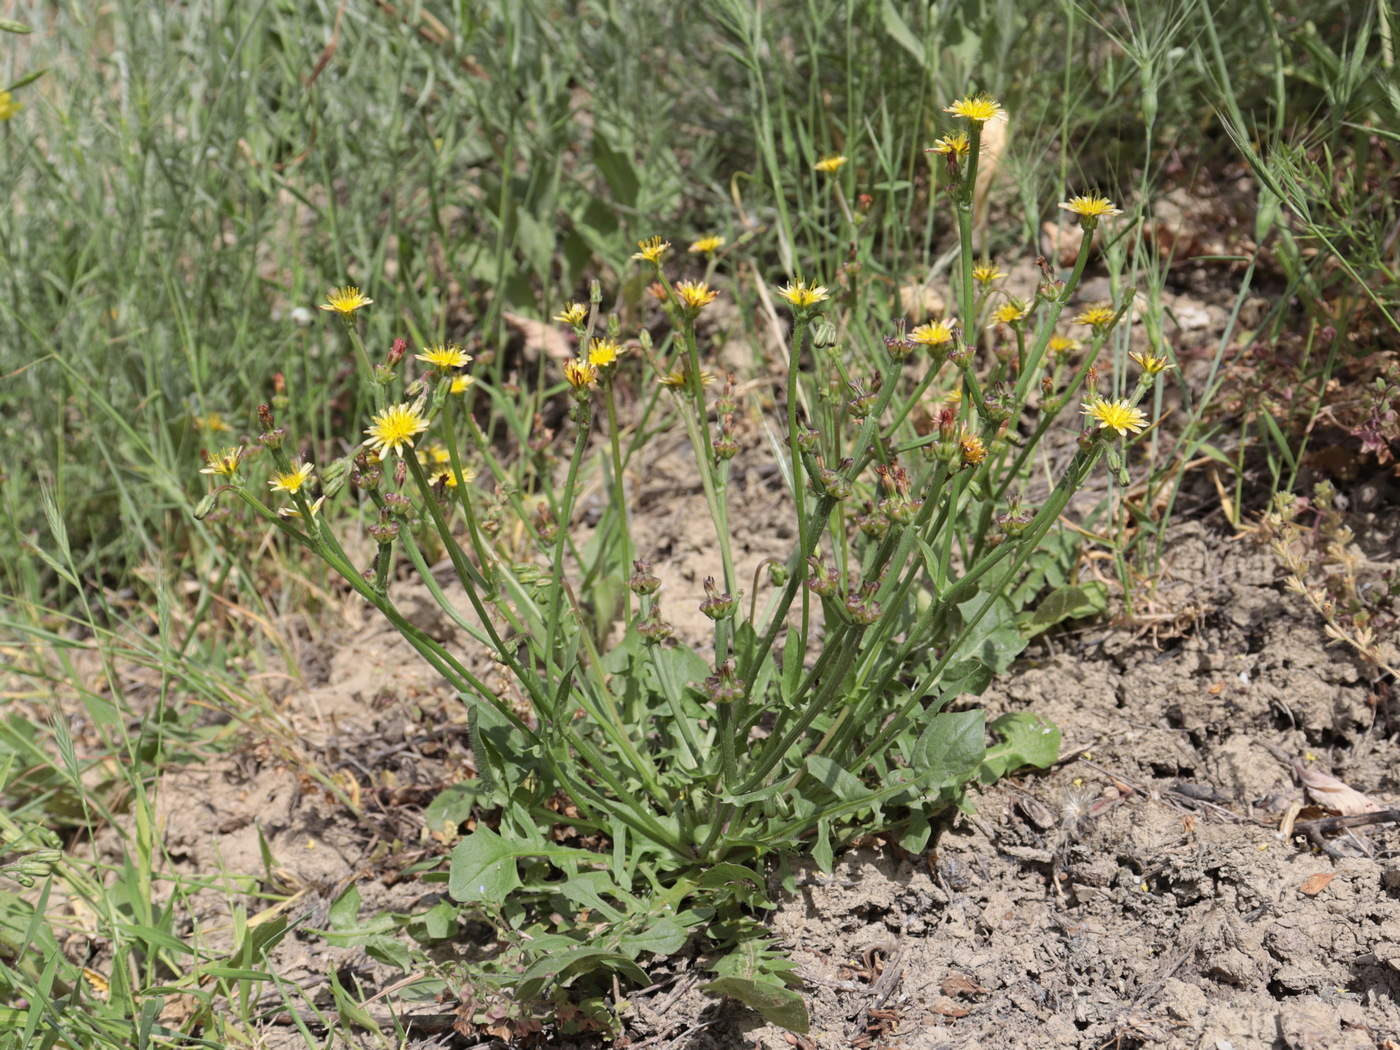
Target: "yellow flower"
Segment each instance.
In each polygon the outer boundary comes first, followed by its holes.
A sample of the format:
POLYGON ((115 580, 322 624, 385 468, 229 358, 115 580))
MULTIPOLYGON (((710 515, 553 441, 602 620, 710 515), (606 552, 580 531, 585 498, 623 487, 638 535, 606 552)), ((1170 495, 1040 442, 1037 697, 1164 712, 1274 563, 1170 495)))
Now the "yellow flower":
POLYGON ((809 308, 830 298, 826 287, 817 285, 810 285, 805 281, 800 279, 796 281, 789 281, 786 287, 779 290, 779 294, 793 306, 800 308, 809 308))
POLYGON ((413 448, 413 438, 427 429, 427 422, 418 403, 401 403, 385 409, 373 417, 371 426, 364 431, 370 438, 365 444, 383 458, 388 452, 400 456, 404 447, 413 448))
POLYGON ((204 416, 193 416, 193 423, 198 429, 208 432, 230 432, 231 428, 219 412, 211 412, 204 416))
POLYGON ((1139 433, 1148 424, 1145 412, 1123 399, 1111 401, 1100 397, 1096 397, 1083 405, 1082 413, 1090 417, 1103 429, 1114 429, 1118 434, 1139 433))
POLYGON ((564 373, 566 381, 577 390, 583 389, 596 383, 598 376, 598 368, 591 361, 571 359, 564 364, 564 373))
POLYGON ((1110 324, 1117 315, 1117 311, 1109 304, 1099 304, 1085 309, 1072 320, 1072 324, 1094 327, 1101 327, 1110 324))
POLYGON ((363 295, 358 287, 348 286, 341 288, 334 288, 327 294, 327 302, 319 306, 320 310, 337 312, 344 318, 348 319, 359 309, 373 303, 373 300, 363 295))
POLYGON ((450 462, 450 452, 441 443, 435 443, 429 446, 416 450, 419 462, 424 466, 441 465, 450 462))
POLYGON ((1070 337, 1057 333, 1052 335, 1048 343, 1048 348, 1051 353, 1059 357, 1064 357, 1081 348, 1079 341, 1070 337))
POLYGON ((960 449, 962 464, 969 466, 975 466, 986 459, 988 453, 984 443, 979 436, 971 434, 964 434, 960 441, 960 449))
POLYGON ((1015 298, 1011 298, 1000 306, 993 313, 994 322, 1002 324, 1015 325, 1025 319, 1030 313, 1030 305, 1022 300, 1015 298))
POLYGON ((270 488, 276 491, 283 491, 289 493, 295 493, 301 490, 313 476, 313 466, 309 463, 304 463, 287 473, 277 473, 269 483, 270 488))
POLYGON ((597 368, 603 368, 615 364, 622 347, 614 340, 610 338, 593 338, 590 343, 588 351, 588 363, 597 368))
POLYGON ((823 158, 814 165, 814 170, 829 173, 834 173, 847 163, 848 158, 842 155, 830 155, 823 158))
POLYGON ((22 103, 14 99, 11 93, 7 91, 0 90, 0 121, 9 120, 19 112, 23 107, 22 103))
POLYGON ((955 158, 966 158, 970 153, 971 146, 969 136, 964 132, 959 131, 936 140, 934 144, 927 152, 935 152, 955 158))
POLYGON ((1007 276, 1007 274, 999 270, 995 264, 988 262, 974 266, 972 279, 985 285, 1007 276))
POLYGON ((976 96, 969 96, 946 107, 944 111, 962 117, 979 124, 992 120, 1007 120, 1007 114, 1004 108, 987 94, 983 93, 976 96))
POLYGON ((693 242, 687 250, 692 253, 711 255, 726 243, 726 238, 718 235, 710 235, 693 242))
POLYGON ((452 380, 449 392, 452 394, 463 394, 475 381, 475 377, 470 375, 457 375, 452 380))
POLYGON ((554 316, 553 320, 576 327, 582 326, 586 320, 588 312, 588 308, 584 303, 571 301, 567 303, 561 312, 554 316))
MULTIPOLYGON (((436 472, 433 476, 433 480, 444 486, 451 488, 457 487, 457 480, 453 470, 447 469, 436 472)), ((470 485, 478 475, 476 470, 463 467, 462 472, 462 479, 464 484, 470 485)))
POLYGON ((444 373, 451 369, 465 367, 473 358, 456 345, 452 344, 429 347, 425 347, 422 354, 415 355, 415 359, 431 365, 444 373))
POLYGON ((683 280, 677 282, 674 288, 676 295, 689 310, 696 311, 714 301, 718 293, 703 282, 683 280))
POLYGON ((923 345, 933 347, 952 341, 956 319, 951 318, 935 322, 929 322, 918 326, 911 331, 909 337, 911 341, 923 345))
POLYGON ((240 447, 226 447, 216 454, 207 458, 208 465, 199 472, 206 474, 217 475, 231 478, 236 475, 244 450, 240 447))
MULTIPOLYGON (((658 380, 662 385, 674 388, 685 387, 687 380, 687 376, 683 367, 676 367, 658 380)), ((707 386, 712 384, 716 378, 713 373, 702 371, 700 377, 702 385, 707 386)))
POLYGON ((1155 376, 1176 366, 1167 361, 1165 357, 1161 357, 1134 352, 1130 352, 1129 356, 1141 367, 1144 373, 1150 376, 1155 376))
POLYGON ((649 239, 637 242, 640 251, 632 255, 632 260, 644 261, 659 265, 662 256, 670 246, 670 242, 663 242, 659 236, 655 236, 649 239))
MULTIPOLYGON (((280 508, 277 512, 278 516, 284 519, 301 518, 302 516, 298 508, 280 508)), ((310 515, 314 518, 320 511, 325 501, 326 497, 322 495, 315 500, 309 507, 310 515)))
POLYGON ((1100 218, 1114 216, 1122 214, 1121 210, 1115 207, 1113 203, 1103 196, 1093 194, 1072 197, 1068 202, 1060 202, 1058 207, 1083 217, 1096 220, 1100 218))

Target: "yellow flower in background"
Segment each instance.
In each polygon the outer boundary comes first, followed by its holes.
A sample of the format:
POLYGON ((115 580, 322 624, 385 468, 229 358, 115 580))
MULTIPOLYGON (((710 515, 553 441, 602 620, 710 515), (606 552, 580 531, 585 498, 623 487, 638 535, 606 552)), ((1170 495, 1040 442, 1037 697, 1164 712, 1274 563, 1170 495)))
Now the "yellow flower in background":
POLYGON ((567 303, 561 312, 554 316, 553 320, 576 327, 582 326, 586 320, 588 313, 588 308, 584 303, 571 301, 567 303))
POLYGON ((432 347, 425 347, 423 353, 415 355, 415 359, 431 365, 443 373, 455 368, 464 367, 474 359, 457 345, 439 345, 432 347))
POLYGON ((475 377, 470 375, 458 375, 453 378, 451 384, 449 391, 452 394, 463 394, 475 381, 475 377))
POLYGON ((591 361, 571 359, 564 364, 564 375, 567 382, 576 390, 580 390, 596 383, 598 376, 598 368, 591 361))
POLYGON ((909 337, 911 341, 921 345, 930 346, 938 346, 952 341, 956 320, 951 318, 935 322, 931 321, 918 326, 911 331, 909 337))
POLYGON ((192 420, 197 429, 208 432, 231 432, 231 428, 219 412, 210 412, 203 416, 193 416, 192 420))
POLYGON ((365 444, 383 458, 388 452, 400 456, 404 447, 412 448, 415 437, 427 429, 428 425, 418 404, 401 403, 385 409, 373 417, 371 426, 364 431, 370 438, 365 444))
POLYGON ((7 91, 0 90, 0 121, 8 120, 15 116, 23 107, 23 104, 13 98, 12 94, 7 91))
MULTIPOLYGON (((299 519, 303 517, 298 508, 280 508, 277 512, 278 516, 284 519, 299 519)), ((325 501, 326 497, 322 495, 315 500, 309 507, 310 515, 314 518, 320 511, 325 501)))
POLYGON ((973 273, 973 280, 985 285, 1007 276, 1007 274, 999 270, 995 264, 987 262, 974 266, 973 273))
MULTIPOLYGON (((446 469, 434 472, 433 479, 444 486, 451 488, 457 488, 457 477, 451 469, 446 469)), ((478 471, 463 467, 462 472, 462 480, 464 484, 470 485, 478 477, 478 471)))
POLYGON ((1048 343, 1048 350, 1053 354, 1059 357, 1064 357, 1081 348, 1080 342, 1071 337, 1057 333, 1052 335, 1048 343))
POLYGON ((283 491, 289 493, 299 492, 313 476, 313 466, 309 463, 304 463, 287 473, 276 473, 273 478, 268 484, 274 491, 283 491))
POLYGON ((1083 414, 1091 417, 1101 429, 1114 429, 1118 434, 1139 433, 1148 424, 1145 412, 1123 399, 1109 401, 1099 396, 1083 405, 1083 414))
POLYGON ((1094 327, 1102 327, 1112 323, 1118 313, 1110 304, 1099 304, 1087 308, 1075 317, 1071 323, 1079 325, 1094 327))
POLYGON ((216 454, 207 458, 207 466, 201 469, 201 473, 228 477, 232 478, 237 472, 244 450, 240 447, 226 447, 216 454))
POLYGON ((593 338, 590 343, 587 358, 589 364, 597 368, 604 368, 615 364, 619 355, 623 348, 614 340, 610 338, 593 338))
POLYGON ((644 261, 659 265, 662 256, 670 247, 670 242, 663 242, 659 236, 654 237, 638 242, 639 251, 632 256, 632 260, 644 261))
POLYGON ((847 163, 848 158, 842 155, 830 155, 823 158, 814 165, 814 170, 829 173, 834 173, 847 163))
POLYGON ((786 287, 779 290, 779 294, 793 306, 800 308, 808 308, 829 299, 828 289, 824 286, 810 285, 805 281, 800 279, 796 281, 789 281, 786 287))
POLYGON ((676 283, 674 289, 677 296, 686 307, 691 310, 697 310, 713 302, 716 298, 718 293, 703 282, 683 280, 676 283))
MULTIPOLYGON (((674 388, 685 387, 687 380, 687 376, 683 367, 676 367, 659 379, 661 385, 674 388)), ((711 385, 717 377, 712 373, 703 370, 700 375, 701 385, 706 386, 711 385)))
POLYGON ((717 235, 710 235, 693 242, 689 247, 688 251, 692 253, 712 255, 727 242, 725 237, 717 235))
POLYGON ((1085 218, 1096 220, 1100 218, 1114 216, 1122 214, 1121 210, 1115 207, 1113 203, 1103 196, 1093 194, 1072 197, 1069 201, 1059 203, 1058 207, 1085 218))
POLYGON ((970 153, 971 147, 970 139, 966 133, 960 131, 936 140, 933 146, 925 152, 935 152, 959 159, 967 157, 970 153))
POLYGON ((358 310, 373 303, 373 300, 363 295, 358 287, 348 286, 340 288, 334 288, 327 294, 327 302, 319 306, 320 310, 337 312, 344 318, 349 318, 358 310))
POLYGON ((1024 301, 1017 298, 1011 298, 996 309, 993 314, 994 322, 1002 324, 1013 325, 1017 324, 1026 318, 1030 312, 1030 305, 1024 301))
POLYGON ((1165 358, 1136 352, 1130 352, 1129 356, 1139 365, 1145 374, 1154 376, 1176 367, 1165 358))
POLYGON ((1004 108, 987 94, 983 93, 976 96, 969 96, 946 107, 944 111, 980 124, 992 120, 1007 120, 1007 114, 1004 108))

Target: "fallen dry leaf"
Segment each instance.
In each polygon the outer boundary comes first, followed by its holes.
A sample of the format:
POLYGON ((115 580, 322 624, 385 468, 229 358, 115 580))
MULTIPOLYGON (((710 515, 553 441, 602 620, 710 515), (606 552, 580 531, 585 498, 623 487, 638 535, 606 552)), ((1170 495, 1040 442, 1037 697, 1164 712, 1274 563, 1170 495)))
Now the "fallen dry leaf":
POLYGON ((929 1009, 932 1014, 953 1018, 960 1018, 968 1015, 970 1011, 960 1006, 951 999, 945 996, 941 996, 930 1004, 929 1009))
POLYGON ((1321 892, 1336 876, 1338 872, 1322 872, 1310 876, 1300 887, 1301 892, 1312 897, 1321 892))
POLYGON ((945 976, 940 985, 941 990, 945 996, 953 997, 986 994, 988 990, 970 976, 953 972, 951 972, 945 976))
POLYGON ((1343 815, 1354 815, 1379 811, 1384 807, 1349 786, 1340 780, 1325 773, 1296 764, 1295 768, 1304 786, 1316 802, 1343 815))
POLYGON ((555 360, 562 361, 574 357, 573 344, 561 327, 506 311, 502 315, 502 319, 523 337, 525 358, 530 362, 536 360, 540 352, 555 360))

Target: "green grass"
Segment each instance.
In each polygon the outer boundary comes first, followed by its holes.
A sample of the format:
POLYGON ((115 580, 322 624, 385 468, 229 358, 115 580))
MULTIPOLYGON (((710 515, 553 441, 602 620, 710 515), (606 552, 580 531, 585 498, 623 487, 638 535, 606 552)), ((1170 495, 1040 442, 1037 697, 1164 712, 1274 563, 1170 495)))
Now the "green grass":
MULTIPOLYGON (((889 332, 901 285, 926 278, 952 240, 927 146, 948 128, 941 106, 973 88, 991 91, 1016 117, 985 243, 995 259, 1033 256, 1056 201, 1096 185, 1129 208, 1100 268, 1117 292, 1138 288, 1148 329, 1163 329, 1162 292, 1184 259, 1160 257, 1135 224, 1167 183, 1241 164, 1261 185, 1256 252, 1241 260, 1236 306, 1264 288, 1273 302, 1251 338, 1299 344, 1276 383, 1305 391, 1283 416, 1227 367, 1239 313, 1219 339, 1204 390, 1179 387, 1183 411, 1135 469, 1168 494, 1164 504, 1116 499, 1105 533, 1130 597, 1171 517, 1184 464, 1207 454, 1229 469, 1237 518, 1255 469, 1264 490, 1291 487, 1323 437, 1304 437, 1334 376, 1355 387, 1375 379, 1348 335, 1364 325, 1373 348, 1395 347, 1399 93, 1387 7, 1341 3, 1014 4, 1008 0, 935 4, 926 11, 880 0, 773 5, 610 3, 356 4, 198 0, 179 4, 19 3, 13 16, 36 32, 2 39, 0 82, 45 73, 14 93, 26 108, 0 127, 11 204, 0 219, 0 655, 9 702, 0 731, 7 842, 31 824, 60 835, 68 854, 46 890, 0 896, 0 975, 20 1046, 180 1043, 153 1025, 154 988, 188 985, 201 966, 216 972, 203 1037, 216 1046, 250 1032, 253 975, 276 924, 244 933, 231 955, 213 953, 182 925, 183 883, 153 908, 148 890, 171 870, 151 821, 162 768, 273 730, 268 701, 245 681, 268 667, 295 672, 277 626, 294 613, 319 614, 324 574, 284 553, 250 561, 239 521, 197 521, 203 453, 257 434, 256 406, 286 382, 277 417, 293 435, 354 435, 364 414, 348 343, 316 305, 330 286, 356 282, 375 298, 364 339, 375 356, 401 335, 413 346, 453 338, 484 360, 497 388, 519 371, 523 408, 495 404, 489 425, 520 432, 545 396, 504 315, 547 318, 596 279, 636 319, 646 291, 627 261, 642 237, 727 236, 724 291, 741 309, 736 338, 763 338, 760 289, 800 272, 842 289, 859 353, 889 332), (48 894, 86 900, 123 973, 105 1003, 51 947, 63 930, 48 894), (98 825, 123 828, 123 862, 101 865, 87 837, 98 825), (852 158, 833 181, 811 167, 831 152, 852 158), (226 598, 248 615, 215 618, 226 598)), ((1112 348, 1115 389, 1130 383, 1125 335, 1112 348)), ((261 873, 214 872, 243 894, 261 873)), ((502 467, 519 481, 524 458, 502 467)), ((314 448, 319 463, 344 449, 314 448)))

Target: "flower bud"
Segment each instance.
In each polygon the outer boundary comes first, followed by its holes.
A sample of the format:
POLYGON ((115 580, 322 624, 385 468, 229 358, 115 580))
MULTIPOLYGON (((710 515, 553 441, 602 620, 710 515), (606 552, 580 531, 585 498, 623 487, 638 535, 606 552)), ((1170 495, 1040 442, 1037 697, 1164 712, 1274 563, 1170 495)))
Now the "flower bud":
POLYGON ((653 606, 649 614, 636 624, 636 631, 650 644, 659 644, 674 633, 674 628, 660 618, 659 606, 653 606))
POLYGON ((734 675, 735 667, 733 661, 725 661, 716 668, 716 674, 705 679, 703 689, 709 699, 715 703, 728 703, 742 699, 746 692, 746 683, 734 675))
POLYGON ((628 580, 628 586, 637 596, 649 596, 655 594, 661 586, 661 580, 650 572, 650 563, 644 560, 633 561, 634 573, 628 580))
POLYGON ((738 605, 738 599, 726 592, 720 592, 713 577, 707 577, 703 585, 707 597, 699 606, 700 611, 710 619, 716 621, 727 619, 733 615, 738 605))

